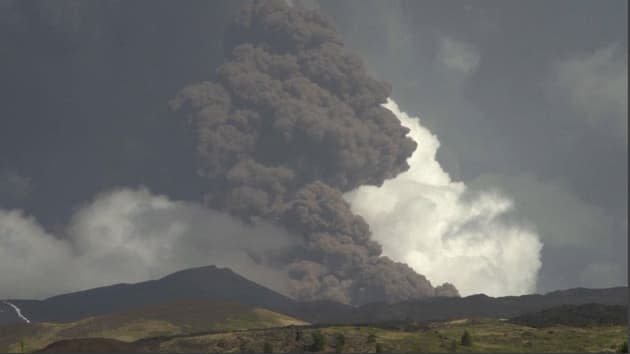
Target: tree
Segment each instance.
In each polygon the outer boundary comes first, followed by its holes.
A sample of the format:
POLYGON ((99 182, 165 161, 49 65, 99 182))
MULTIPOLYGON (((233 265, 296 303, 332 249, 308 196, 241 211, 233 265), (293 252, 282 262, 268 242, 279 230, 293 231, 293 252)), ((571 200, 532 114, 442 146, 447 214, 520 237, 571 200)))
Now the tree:
POLYGON ((263 352, 266 353, 273 353, 273 347, 270 343, 266 341, 264 344, 263 352))
POLYGON ((471 346, 472 344, 472 338, 471 336, 467 330, 465 330, 465 331, 461 338, 461 345, 464 346, 471 346))
POLYGON ((449 350, 452 352, 456 352, 457 348, 457 344, 456 340, 452 340, 450 344, 449 350))
POLYGON ((324 349, 325 343, 325 338, 321 332, 321 331, 317 330, 312 333, 313 344, 311 346, 311 351, 316 352, 322 351, 324 349))
POLYGON ((338 334, 335 338, 335 348, 337 353, 339 353, 343 352, 343 349, 345 345, 345 336, 342 334, 338 334))

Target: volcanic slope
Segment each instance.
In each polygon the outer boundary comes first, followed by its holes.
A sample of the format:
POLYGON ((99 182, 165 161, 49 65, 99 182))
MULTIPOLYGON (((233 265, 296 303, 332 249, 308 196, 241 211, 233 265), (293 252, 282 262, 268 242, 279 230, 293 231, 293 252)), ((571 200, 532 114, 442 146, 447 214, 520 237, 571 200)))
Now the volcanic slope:
POLYGON ((186 336, 151 338, 130 343, 122 342, 106 342, 102 339, 74 340, 54 343, 42 351, 47 352, 67 352, 71 351, 92 352, 103 351, 113 347, 129 352, 163 352, 167 353, 202 352, 263 352, 266 346, 276 352, 307 352, 311 351, 332 352, 395 352, 399 353, 422 352, 528 352, 536 353, 551 352, 609 352, 617 350, 627 337, 627 326, 595 326, 586 328, 562 326, 554 326, 542 329, 512 324, 508 322, 495 319, 471 320, 464 319, 455 321, 444 322, 408 329, 378 326, 338 326, 312 327, 291 327, 203 334, 186 336), (472 344, 468 346, 461 345, 461 336, 467 330, 472 336, 472 344), (320 333, 323 339, 321 348, 313 348, 315 333, 320 333))
MULTIPOLYGON (((325 322, 332 318, 345 319, 352 310, 352 306, 323 301, 301 303, 251 281, 235 273, 231 269, 206 266, 183 270, 158 279, 132 284, 119 284, 59 295, 43 300, 9 300, 20 308, 23 314, 33 322, 71 322, 93 316, 103 315, 147 306, 194 300, 228 301, 250 306, 267 309, 303 319, 309 322, 325 322)), ((24 321, 14 316, 0 317, 5 320, 0 325, 5 324, 20 323, 24 321)))
POLYGON ((0 352, 17 351, 20 347, 20 342, 24 343, 26 352, 42 348, 54 342, 68 339, 89 338, 114 339, 129 342, 149 337, 178 335, 205 332, 226 331, 289 326, 290 325, 304 325, 308 323, 269 310, 242 305, 232 302, 210 301, 192 301, 148 306, 101 316, 89 317, 75 322, 59 323, 27 323, 4 326, 0 326, 0 352))
MULTIPOLYGON (((375 303, 357 307, 327 301, 299 302, 257 284, 225 268, 209 266, 180 271, 159 279, 133 284, 120 284, 56 296, 42 301, 28 300, 9 300, 20 308, 23 314, 33 322, 71 322, 86 318, 155 305, 197 300, 228 301, 281 313, 310 323, 329 324, 362 324, 411 319, 420 322, 450 320, 462 318, 509 318, 558 306, 567 305, 599 304, 627 306, 628 288, 589 289, 581 288, 557 291, 542 295, 538 294, 494 298, 479 294, 461 298, 439 297, 402 302, 393 304, 375 303)), ((24 323, 13 312, 9 315, 2 324, 24 323)))

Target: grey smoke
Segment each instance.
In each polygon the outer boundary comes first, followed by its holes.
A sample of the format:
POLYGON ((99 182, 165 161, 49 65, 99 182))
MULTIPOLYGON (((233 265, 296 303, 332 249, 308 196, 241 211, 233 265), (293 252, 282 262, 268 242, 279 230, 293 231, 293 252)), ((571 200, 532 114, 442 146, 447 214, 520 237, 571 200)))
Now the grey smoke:
POLYGON ((440 138, 441 145, 436 158, 454 180, 462 181, 474 192, 497 188, 514 201, 514 214, 535 226, 544 245, 537 291, 544 292, 562 288, 616 286, 627 282, 627 124, 627 2, 613 0, 596 2, 579 0, 539 1, 481 1, 477 2, 437 1, 320 0, 321 9, 332 15, 349 48, 359 53, 374 76, 392 82, 393 96, 405 111, 421 115, 423 124, 440 138), (467 76, 443 66, 444 38, 449 38, 465 46, 478 55, 478 65, 467 76))
POLYGON ((176 113, 191 124, 196 139, 200 174, 207 180, 206 205, 249 220, 263 218, 288 228, 305 246, 288 253, 285 260, 291 281, 292 295, 303 300, 326 299, 355 304, 377 301, 395 301, 439 295, 458 295, 451 283, 435 287, 422 275, 415 272, 406 265, 381 256, 381 246, 372 240, 370 229, 361 216, 353 214, 341 194, 362 185, 378 185, 408 169, 407 159, 416 148, 416 143, 406 136, 408 129, 402 126, 393 114, 382 106, 391 90, 387 84, 373 79, 368 75, 360 59, 346 50, 329 21, 322 13, 300 7, 288 7, 283 1, 252 1, 245 5, 229 27, 225 37, 226 63, 219 67, 213 80, 191 84, 179 91, 170 103, 176 113))
POLYGON ((407 116, 392 99, 383 105, 393 112, 405 127, 410 129, 409 135, 419 145, 408 161, 410 169, 385 182, 380 186, 362 186, 343 195, 350 202, 352 210, 363 216, 373 229, 375 239, 381 243, 385 254, 396 260, 403 261, 435 282, 450 281, 456 283, 462 296, 482 293, 492 296, 521 295, 534 292, 541 263, 540 251, 543 246, 536 231, 506 217, 513 211, 514 202, 502 193, 492 189, 472 194, 466 184, 452 179, 435 158, 440 144, 438 138, 423 126, 420 118, 407 116))

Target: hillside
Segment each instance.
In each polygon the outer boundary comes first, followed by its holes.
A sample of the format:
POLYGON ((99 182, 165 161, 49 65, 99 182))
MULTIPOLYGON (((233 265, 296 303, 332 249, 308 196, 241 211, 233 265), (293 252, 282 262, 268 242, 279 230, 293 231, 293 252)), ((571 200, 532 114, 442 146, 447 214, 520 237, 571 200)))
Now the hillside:
MULTIPOLYGON (((539 294, 493 298, 481 294, 461 298, 437 297, 391 304, 377 303, 356 307, 327 301, 307 302, 298 302, 255 283, 235 273, 229 269, 207 266, 183 270, 159 279, 133 284, 120 284, 56 296, 41 301, 27 300, 11 300, 31 322, 70 322, 89 317, 124 311, 146 306, 196 300, 227 301, 260 308, 264 308, 312 323, 335 324, 363 324, 387 321, 413 320, 422 322, 466 318, 509 318, 562 305, 578 305, 592 303, 627 306, 628 287, 620 287, 604 289, 572 289, 552 292, 544 295, 539 294)), ((0 313, 0 325, 24 322, 6 305, 0 313)))
POLYGON ((395 304, 371 304, 363 306, 356 311, 352 319, 361 323, 369 323, 394 320, 437 321, 462 318, 511 318, 522 314, 540 311, 548 308, 565 305, 578 305, 592 303, 611 305, 627 306, 628 298, 628 287, 616 287, 605 289, 588 289, 580 288, 553 292, 542 295, 538 294, 492 298, 482 294, 469 296, 461 298, 442 298, 438 297, 413 301, 407 301, 395 304))
POLYGON ((189 302, 147 306, 127 311, 87 318, 75 322, 22 324, 7 326, 0 326, 0 352, 17 351, 22 340, 27 350, 33 350, 63 339, 97 337, 131 342, 142 338, 214 331, 244 330, 259 328, 280 327, 290 325, 303 325, 307 323, 265 309, 255 308, 234 303, 211 301, 195 301, 189 302))
POLYGON ((180 271, 157 280, 152 280, 134 284, 119 284, 91 289, 52 297, 41 301, 23 300, 12 300, 32 322, 69 322, 88 317, 126 310, 138 307, 183 301, 207 299, 208 300, 237 302, 241 304, 272 309, 285 309, 290 306, 293 300, 248 280, 226 268, 218 268, 214 266, 208 266, 180 271))
POLYGON ((525 314, 509 319, 512 323, 541 328, 556 325, 576 326, 579 327, 603 325, 626 325, 628 322, 628 306, 616 306, 597 304, 586 304, 584 305, 566 305, 550 308, 538 312, 525 314))
MULTIPOLYGON (((117 342, 118 347, 130 352, 262 352, 266 343, 272 347, 274 352, 302 352, 312 350, 313 334, 318 330, 324 338, 322 351, 333 352, 337 350, 336 343, 340 343, 338 338, 343 335, 343 352, 375 352, 378 348, 385 352, 590 352, 614 351, 626 338, 627 326, 602 326, 587 328, 556 326, 544 329, 537 329, 513 324, 498 320, 461 320, 433 324, 424 328, 409 331, 371 326, 335 326, 313 327, 293 327, 157 338, 141 340, 131 343, 117 342), (461 346, 460 339, 465 329, 471 333, 473 340, 472 346, 461 346)), ((93 352, 105 350, 105 345, 113 345, 97 339, 90 340, 56 342, 42 351, 47 352, 65 352, 79 349, 83 352, 93 352)))

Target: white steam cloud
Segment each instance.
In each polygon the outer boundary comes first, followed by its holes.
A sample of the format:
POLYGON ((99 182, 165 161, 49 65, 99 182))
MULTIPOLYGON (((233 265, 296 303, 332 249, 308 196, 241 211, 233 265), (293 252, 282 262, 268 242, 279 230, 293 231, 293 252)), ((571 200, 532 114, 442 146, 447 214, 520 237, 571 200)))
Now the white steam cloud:
POLYGON ((512 207, 512 202, 498 193, 486 192, 473 196, 469 196, 463 183, 451 181, 450 177, 442 168, 436 158, 439 141, 431 132, 420 124, 420 120, 400 111, 396 103, 390 99, 384 106, 393 112, 399 119, 402 125, 410 129, 409 135, 419 146, 408 160, 411 169, 393 179, 385 181, 382 186, 362 186, 344 196, 351 205, 353 211, 364 217, 373 230, 373 238, 383 245, 384 254, 397 261, 404 262, 436 284, 452 282, 463 296, 478 293, 484 293, 491 296, 518 295, 535 291, 538 272, 541 266, 540 256, 542 245, 536 233, 506 219, 512 207))
MULTIPOLYGON (((136 282, 159 277, 185 268, 213 264, 230 268, 249 279, 283 292, 287 277, 270 263, 274 253, 287 251, 295 237, 288 235, 285 230, 263 222, 247 225, 227 215, 207 209, 196 203, 173 201, 164 196, 154 195, 145 189, 119 189, 97 196, 93 202, 82 207, 74 215, 63 238, 48 233, 32 218, 19 211, 0 210, 0 299, 21 298, 42 298, 61 293, 121 282, 136 282)), ((470 197, 463 182, 453 182, 435 158, 440 142, 418 120, 400 111, 395 102, 389 100, 386 105, 410 131, 410 135, 419 145, 409 160, 410 169, 380 186, 363 186, 345 195, 355 212, 364 217, 373 230, 373 237, 383 245, 385 255, 408 264, 436 284, 451 282, 457 286, 461 294, 484 293, 495 296, 529 293, 535 289, 542 245, 536 233, 505 219, 512 207, 511 201, 496 193, 485 193, 470 197)))
POLYGON ((19 211, 0 210, 0 299, 19 298, 41 298, 62 293, 122 282, 136 282, 157 278, 182 269, 213 264, 229 268, 254 281, 282 292, 286 287, 287 276, 270 265, 271 253, 286 252, 286 247, 290 247, 292 238, 284 230, 266 223, 247 225, 227 215, 207 209, 196 203, 173 201, 163 196, 154 195, 145 189, 121 189, 100 195, 91 203, 81 208, 74 216, 63 239, 47 233, 35 220, 19 211))

